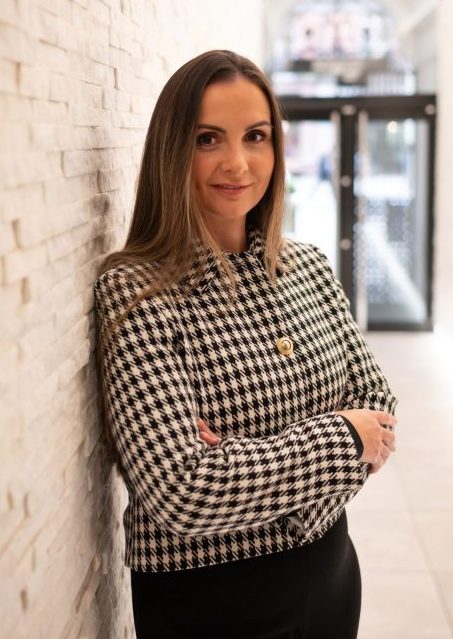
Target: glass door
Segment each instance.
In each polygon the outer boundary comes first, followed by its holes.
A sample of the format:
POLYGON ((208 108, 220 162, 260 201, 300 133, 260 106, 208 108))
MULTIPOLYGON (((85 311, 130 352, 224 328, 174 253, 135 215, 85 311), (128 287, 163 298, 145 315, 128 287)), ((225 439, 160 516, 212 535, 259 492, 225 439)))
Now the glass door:
POLYGON ((285 95, 279 98, 285 112, 287 183, 286 211, 284 234, 298 240, 315 244, 326 254, 350 301, 352 313, 363 330, 432 330, 433 203, 435 122, 436 100, 434 95, 388 96, 363 96, 352 98, 307 98, 285 95))
POLYGON ((427 212, 429 172, 428 168, 429 148, 428 121, 414 118, 388 118, 370 119, 367 112, 362 109, 358 118, 358 152, 355 164, 354 192, 356 199, 356 221, 354 227, 354 281, 357 294, 356 306, 358 323, 363 327, 376 329, 394 326, 419 326, 427 323, 429 315, 428 303, 429 293, 429 230, 427 212))

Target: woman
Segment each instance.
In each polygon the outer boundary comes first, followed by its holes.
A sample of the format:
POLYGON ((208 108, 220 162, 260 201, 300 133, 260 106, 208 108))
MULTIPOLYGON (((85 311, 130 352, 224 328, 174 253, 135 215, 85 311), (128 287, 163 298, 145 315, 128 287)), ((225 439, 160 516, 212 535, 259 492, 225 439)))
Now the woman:
POLYGON ((348 534, 344 506, 360 490, 369 472, 377 472, 394 448, 395 399, 352 318, 345 296, 324 255, 315 247, 282 238, 284 171, 282 124, 278 104, 264 75, 252 62, 229 51, 209 51, 186 63, 169 79, 157 102, 146 138, 132 221, 124 249, 107 257, 94 288, 100 339, 99 368, 105 420, 130 497, 124 516, 127 565, 131 570, 133 608, 137 639, 160 638, 351 638, 357 635, 360 607, 360 574, 356 555, 348 534))

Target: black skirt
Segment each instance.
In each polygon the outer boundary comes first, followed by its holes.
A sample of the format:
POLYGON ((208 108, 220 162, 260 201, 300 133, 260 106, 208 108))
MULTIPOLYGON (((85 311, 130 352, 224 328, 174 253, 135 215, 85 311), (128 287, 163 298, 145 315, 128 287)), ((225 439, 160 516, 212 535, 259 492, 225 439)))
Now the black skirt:
POLYGON ((356 552, 348 534, 346 512, 322 538, 306 546, 264 556, 187 570, 159 573, 144 573, 131 570, 132 601, 137 639, 353 639, 357 637, 361 600, 361 578, 356 552))

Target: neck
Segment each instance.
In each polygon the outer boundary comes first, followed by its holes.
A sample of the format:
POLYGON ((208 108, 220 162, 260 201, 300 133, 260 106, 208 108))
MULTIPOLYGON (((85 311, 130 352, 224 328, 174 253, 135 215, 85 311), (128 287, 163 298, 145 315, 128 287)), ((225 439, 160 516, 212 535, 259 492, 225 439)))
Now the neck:
POLYGON ((209 229, 214 238, 220 246, 223 251, 227 253, 233 253, 245 251, 248 249, 248 242, 245 223, 245 217, 243 220, 235 221, 235 223, 226 224, 225 221, 215 226, 211 225, 210 224, 209 229))

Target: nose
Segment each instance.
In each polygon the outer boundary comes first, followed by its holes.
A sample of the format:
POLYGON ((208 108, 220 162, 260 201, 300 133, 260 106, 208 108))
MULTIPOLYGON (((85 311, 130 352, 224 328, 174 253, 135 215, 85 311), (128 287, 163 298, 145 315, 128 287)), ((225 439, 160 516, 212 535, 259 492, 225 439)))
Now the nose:
POLYGON ((233 174, 241 174, 248 170, 248 163, 245 149, 239 144, 237 145, 230 145, 226 148, 220 164, 223 171, 233 174))

